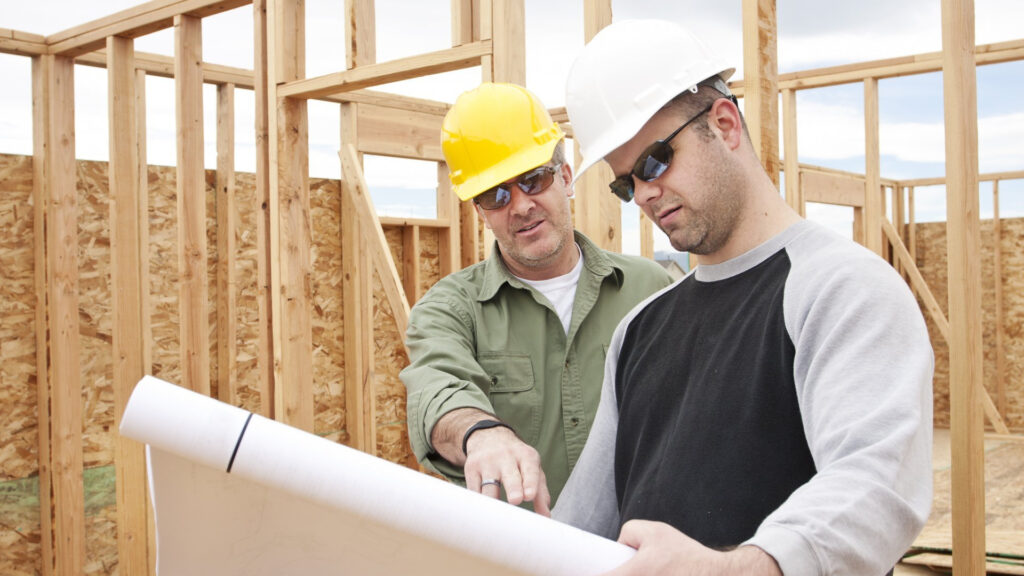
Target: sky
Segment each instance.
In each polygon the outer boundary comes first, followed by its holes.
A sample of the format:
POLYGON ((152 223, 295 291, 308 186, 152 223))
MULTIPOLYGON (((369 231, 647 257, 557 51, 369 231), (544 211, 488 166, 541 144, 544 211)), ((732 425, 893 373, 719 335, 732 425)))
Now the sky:
MULTIPOLYGON (((937 0, 777 0, 779 73, 931 52, 941 51, 941 12, 937 0)), ((880 80, 879 87, 881 170, 883 178, 899 179, 944 176, 943 102, 941 73, 880 80)), ((860 83, 798 92, 797 101, 799 156, 801 162, 864 173, 863 87, 860 83)), ((526 84, 549 107, 564 107, 564 81, 574 57, 583 44, 583 0, 526 0, 526 84)), ((981 173, 1024 169, 1024 61, 978 67, 979 167, 981 173)), ((734 79, 743 78, 741 0, 713 2, 690 0, 612 0, 613 19, 662 18, 686 24, 738 68, 734 79)), ((376 0, 377 61, 385 61, 450 47, 450 0, 376 0)), ((379 212, 383 215, 432 217, 436 172, 432 162, 366 156, 365 173, 379 212)), ((0 27, 48 35, 141 3, 136 0, 39 0, 32 2, 0 1, 0 27)), ((7 89, 0 91, 0 153, 32 154, 30 59, 0 54, 0 75, 7 89)), ((106 72, 101 69, 76 66, 76 156, 82 159, 108 160, 106 72)), ((307 77, 344 69, 343 0, 306 0, 307 77)), ((207 62, 252 69, 252 9, 245 7, 203 19, 203 55, 207 62)), ((147 80, 147 151, 149 164, 171 165, 175 163, 173 80, 152 77, 147 80)), ((310 102, 310 176, 338 178, 339 121, 337 105, 310 102)), ((985 44, 1024 38, 1024 0, 975 0, 975 42, 985 44)), ((479 67, 382 86, 375 89, 448 102, 480 82, 479 67)), ((236 91, 236 170, 255 171, 252 91, 236 91)), ((938 186, 917 189, 917 221, 945 220, 945 188, 938 186)), ((807 215, 849 236, 852 209, 809 204, 807 215)), ((1024 179, 1000 184, 1000 216, 1024 216, 1024 179)), ((205 86, 206 166, 216 165, 215 87, 205 86)), ((166 30, 135 40, 136 51, 173 54, 173 31, 166 30)), ((639 253, 636 206, 629 204, 623 210, 623 252, 639 253)), ((981 183, 981 218, 992 217, 991 184, 981 183)), ((655 250, 672 251, 664 235, 655 230, 655 250)))

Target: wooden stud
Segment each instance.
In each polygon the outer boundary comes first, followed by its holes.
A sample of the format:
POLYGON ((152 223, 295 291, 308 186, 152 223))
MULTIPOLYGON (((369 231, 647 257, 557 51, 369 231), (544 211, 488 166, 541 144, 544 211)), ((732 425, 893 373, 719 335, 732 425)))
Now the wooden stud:
POLYGON ((460 269, 461 261, 459 203, 458 199, 452 191, 447 165, 442 162, 438 164, 437 176, 438 180, 437 189, 437 214, 438 220, 446 221, 447 225, 439 231, 439 270, 442 277, 446 276, 460 269))
POLYGON ((864 81, 865 151, 866 166, 865 171, 865 190, 864 211, 865 247, 877 254, 882 255, 882 247, 881 222, 884 212, 883 198, 881 190, 880 172, 879 123, 878 88, 877 79, 869 78, 864 81))
POLYGON ((208 310, 206 215, 206 187, 204 167, 203 106, 201 62, 202 47, 201 19, 191 16, 175 16, 175 48, 177 131, 177 192, 179 291, 181 366, 181 386, 205 395, 210 393, 209 315, 208 310))
POLYGON ((419 226, 414 225, 402 228, 403 238, 403 272, 402 279, 406 297, 409 303, 415 303, 419 298, 420 272, 420 230, 419 226))
POLYGON ((480 39, 480 0, 451 0, 451 22, 452 46, 460 46, 480 39))
POLYGON ((407 327, 410 307, 401 287, 401 279, 369 194, 355 148, 351 143, 344 144, 340 154, 343 170, 350 186, 345 187, 345 192, 353 198, 363 236, 367 239, 367 247, 380 278, 386 299, 391 307, 397 330, 401 334, 405 334, 407 327))
POLYGON ((259 320, 258 335, 257 365, 260 412, 264 417, 274 418, 274 341, 273 337, 275 320, 272 315, 273 305, 271 282, 270 218, 269 109, 268 75, 268 41, 267 0, 253 0, 254 39, 254 79, 256 171, 255 186, 256 242, 257 248, 258 316, 259 320))
POLYGON ((863 208, 865 201, 865 179, 860 176, 820 171, 813 169, 798 168, 800 193, 803 203, 812 202, 863 208))
POLYGON ((639 217, 640 251, 640 255, 646 258, 655 259, 653 222, 640 210, 639 217))
POLYGON ((993 181, 993 230, 994 260, 993 267, 995 307, 996 341, 996 399, 998 412, 1005 418, 1008 414, 1009 408, 1007 398, 1005 348, 1005 336, 1003 302, 1002 234, 1000 214, 999 181, 993 181))
POLYGON ((856 242, 862 245, 865 245, 865 228, 864 207, 853 207, 852 239, 856 242))
POLYGON ((37 205, 35 224, 37 262, 45 262, 45 273, 36 268, 37 312, 37 349, 39 388, 40 467, 40 509, 44 574, 80 574, 84 572, 85 554, 85 524, 83 484, 82 391, 80 355, 78 290, 78 218, 76 182, 74 123, 74 67, 72 59, 53 55, 33 57, 34 195, 37 205))
MULTIPOLYGON (((139 263, 141 286, 140 304, 141 312, 141 325, 142 367, 145 374, 152 374, 152 361, 153 339, 151 324, 150 269, 149 256, 150 237, 149 230, 149 189, 147 155, 146 100, 146 71, 135 68, 135 131, 136 153, 138 181, 138 206, 140 258, 139 263)), ((156 554, 149 552, 156 550, 155 520, 150 495, 147 488, 145 492, 146 526, 147 532, 146 536, 148 564, 141 573, 156 576, 156 554)))
POLYGON ((778 89, 776 0, 743 0, 744 96, 744 113, 753 145, 767 173, 777 188, 779 183, 778 120, 778 89))
POLYGON ((482 249, 480 238, 480 220, 473 201, 460 202, 458 213, 460 223, 461 267, 466 267, 480 261, 482 249))
POLYGON ((235 126, 234 113, 234 84, 225 84, 217 87, 217 159, 216 182, 217 238, 217 315, 218 395, 221 401, 234 405, 239 405, 237 362, 237 308, 236 304, 237 274, 236 234, 237 230, 237 207, 235 202, 234 137, 235 126))
POLYGON ((916 262, 917 251, 916 240, 915 203, 915 188, 909 185, 908 190, 908 249, 912 261, 916 262))
POLYGON ((801 175, 798 159, 798 152, 796 106, 796 92, 790 89, 783 90, 783 134, 785 154, 785 194, 787 202, 800 216, 806 216, 805 204, 800 183, 801 175))
MULTIPOLYGON (((354 202, 355 194, 345 190, 353 185, 355 175, 349 173, 342 164, 341 220, 342 246, 345 368, 346 426, 349 437, 348 446, 372 454, 377 452, 375 407, 374 332, 373 266, 367 246, 367 241, 359 223, 359 213, 354 202)), ((356 104, 341 104, 341 146, 358 141, 356 104)))
POLYGON ((274 415, 277 420, 310 432, 314 430, 312 366, 312 286, 310 196, 308 182, 308 130, 307 107, 305 100, 282 97, 279 88, 281 83, 303 78, 305 71, 304 3, 300 0, 271 0, 273 18, 268 27, 269 43, 268 102, 276 105, 276 112, 269 113, 269 130, 270 140, 269 165, 277 169, 270 179, 272 311, 274 322, 274 415))
POLYGON ((346 49, 348 68, 376 62, 375 19, 374 0, 345 0, 346 24, 348 29, 346 49))
POLYGON ((983 390, 982 359, 980 241, 978 209, 978 157, 976 79, 974 59, 974 0, 942 0, 942 18, 944 104, 946 148, 947 198, 947 236, 950 327, 949 360, 952 473, 953 553, 954 575, 985 574, 985 516, 983 422, 979 390, 983 390))
POLYGON ((4 53, 27 56, 39 56, 48 53, 47 45, 43 36, 4 28, 0 28, 0 53, 4 53))
MULTIPOLYGON (((136 384, 146 373, 144 362, 143 300, 144 286, 141 266, 147 246, 141 243, 139 168, 134 90, 136 83, 133 59, 133 39, 111 37, 107 39, 108 71, 108 104, 109 134, 118 136, 110 138, 109 173, 110 217, 113 377, 115 423, 120 423, 129 398, 136 384)), ((118 564, 127 574, 147 572, 149 563, 147 545, 146 466, 143 444, 116 434, 115 450, 118 544, 118 564)))
MULTIPOLYGON (((607 164, 602 161, 591 168, 578 180, 575 186, 574 206, 575 226, 585 235, 601 248, 617 252, 622 251, 621 201, 608 191, 608 183, 615 179, 607 164)), ((584 5, 584 38, 587 43, 601 30, 612 22, 611 0, 585 0, 584 5)), ((578 144, 574 141, 572 153, 575 160, 575 165, 579 166, 582 160, 578 144)))

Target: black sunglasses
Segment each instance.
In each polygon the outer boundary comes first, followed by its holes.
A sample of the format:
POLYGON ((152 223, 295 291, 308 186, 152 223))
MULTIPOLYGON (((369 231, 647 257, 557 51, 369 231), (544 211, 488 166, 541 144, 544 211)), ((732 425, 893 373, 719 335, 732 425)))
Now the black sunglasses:
POLYGON ((508 205, 511 200, 513 184, 526 195, 533 195, 541 193, 553 183, 554 175, 558 171, 562 164, 555 165, 544 165, 523 174, 510 183, 503 183, 485 191, 474 198, 474 202, 485 210, 496 210, 508 205))
MULTIPOLYGON (((668 169, 673 158, 674 152, 670 144, 672 139, 698 118, 713 108, 714 101, 707 107, 684 123, 667 137, 651 144, 639 156, 629 174, 619 176, 609 184, 612 193, 626 203, 630 202, 634 196, 634 177, 645 182, 650 182, 658 178, 668 169)), ((728 96, 735 103, 735 96, 728 96)))

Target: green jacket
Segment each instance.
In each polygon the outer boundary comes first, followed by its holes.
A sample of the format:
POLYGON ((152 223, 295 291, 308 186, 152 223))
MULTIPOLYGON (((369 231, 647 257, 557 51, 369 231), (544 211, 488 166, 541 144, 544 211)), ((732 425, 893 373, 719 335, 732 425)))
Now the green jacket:
POLYGON ((447 462, 433 450, 430 441, 433 426, 447 411, 471 406, 496 415, 510 425, 523 440, 538 450, 554 504, 585 444, 600 397, 605 357, 613 330, 623 316, 646 297, 671 283, 670 275, 651 260, 604 251, 578 232, 574 233, 585 260, 578 283, 568 337, 556 313, 544 296, 509 273, 496 248, 488 259, 441 279, 412 308, 406 341, 411 363, 400 374, 408 392, 407 416, 412 447, 421 464, 459 483, 465 482, 462 469, 447 462))

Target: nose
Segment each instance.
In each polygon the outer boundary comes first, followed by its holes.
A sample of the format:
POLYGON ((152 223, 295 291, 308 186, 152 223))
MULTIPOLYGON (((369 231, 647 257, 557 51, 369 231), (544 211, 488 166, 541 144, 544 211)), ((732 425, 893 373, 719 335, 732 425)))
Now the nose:
POLYGON ((535 203, 534 198, 528 195, 518 188, 518 186, 513 185, 511 188, 511 196, 508 208, 511 213, 518 214, 526 214, 531 210, 535 203))
POLYGON ((660 187, 657 183, 657 179, 650 182, 646 182, 633 176, 634 194, 634 202, 642 208, 661 197, 662 192, 660 187))

